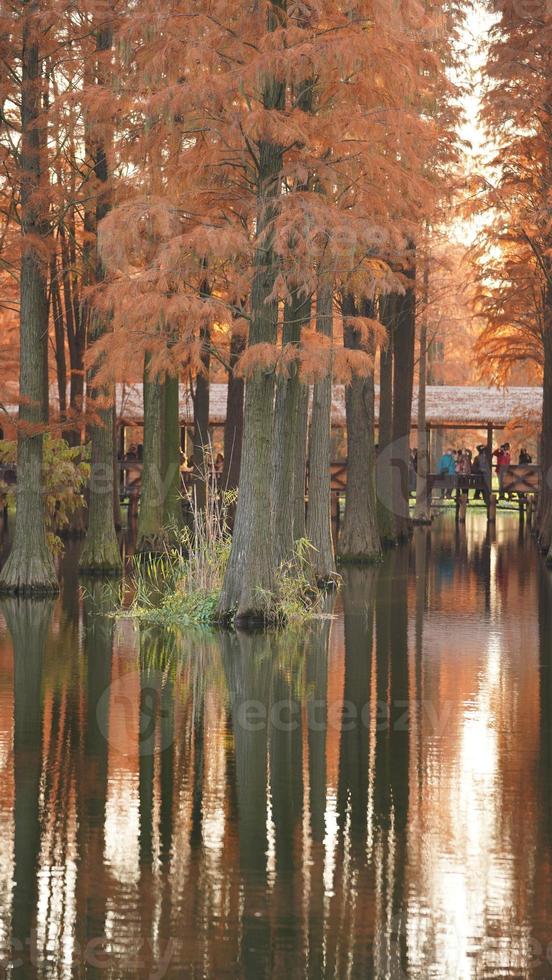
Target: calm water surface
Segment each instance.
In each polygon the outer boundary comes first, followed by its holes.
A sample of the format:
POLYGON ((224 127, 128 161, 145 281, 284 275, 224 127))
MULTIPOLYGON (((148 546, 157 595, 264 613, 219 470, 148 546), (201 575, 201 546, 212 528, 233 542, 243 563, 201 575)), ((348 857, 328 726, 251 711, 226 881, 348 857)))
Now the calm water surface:
POLYGON ((110 617, 110 593, 93 582, 79 595, 68 554, 64 592, 57 604, 8 601, 1 603, 0 662, 0 976, 40 977, 325 978, 426 978, 552 977, 552 579, 514 517, 500 516, 496 532, 488 537, 484 516, 470 515, 467 528, 458 532, 448 518, 416 535, 410 547, 389 554, 381 568, 349 571, 333 613, 303 637, 243 637, 141 632, 110 617))

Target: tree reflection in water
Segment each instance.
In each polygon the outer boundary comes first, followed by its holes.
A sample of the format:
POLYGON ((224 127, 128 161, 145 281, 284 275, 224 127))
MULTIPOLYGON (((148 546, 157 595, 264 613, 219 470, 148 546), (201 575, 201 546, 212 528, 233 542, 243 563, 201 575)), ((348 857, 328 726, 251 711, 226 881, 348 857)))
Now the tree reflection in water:
POLYGON ((537 950, 541 975, 546 975, 551 911, 551 573, 539 568, 531 540, 512 523, 491 535, 471 517, 459 533, 445 521, 441 529, 417 531, 411 546, 389 553, 380 567, 346 569, 334 616, 320 619, 301 635, 261 636, 141 630, 112 618, 113 600, 98 582, 51 603, 5 601, 1 607, 6 627, 0 638, 0 772, 4 789, 0 833, 0 942, 19 976, 205 976, 309 978, 531 975, 537 950), (21 954, 9 938, 29 941, 21 954))

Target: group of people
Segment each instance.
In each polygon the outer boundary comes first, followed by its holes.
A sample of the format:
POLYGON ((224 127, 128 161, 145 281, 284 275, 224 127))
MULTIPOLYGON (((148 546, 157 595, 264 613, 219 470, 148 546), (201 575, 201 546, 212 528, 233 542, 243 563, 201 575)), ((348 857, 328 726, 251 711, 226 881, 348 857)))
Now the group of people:
MULTIPOLYGON (((504 499, 505 495, 503 488, 503 478, 505 471, 512 463, 511 449, 510 444, 506 442, 493 451, 492 457, 486 444, 477 445, 475 457, 470 449, 448 449, 442 456, 438 464, 439 475, 446 477, 467 477, 471 475, 482 477, 476 489, 475 499, 481 499, 490 488, 492 483, 491 472, 494 458, 496 471, 499 481, 500 498, 504 499)), ((527 465, 532 463, 532 457, 524 446, 519 453, 518 465, 527 465)), ((442 496, 451 498, 453 491, 453 487, 442 489, 442 496)))

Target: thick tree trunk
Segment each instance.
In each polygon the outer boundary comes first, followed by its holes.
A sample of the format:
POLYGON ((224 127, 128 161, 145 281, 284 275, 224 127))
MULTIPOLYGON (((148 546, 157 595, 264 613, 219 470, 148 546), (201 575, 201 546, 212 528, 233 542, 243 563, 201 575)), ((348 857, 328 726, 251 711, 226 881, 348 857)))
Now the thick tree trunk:
POLYGON ((137 536, 137 552, 161 551, 165 543, 164 525, 163 462, 163 385, 159 377, 151 377, 149 370, 150 358, 147 354, 145 359, 143 384, 144 416, 143 466, 137 536))
MULTIPOLYGON (((88 528, 80 561, 80 570, 85 573, 106 575, 119 573, 121 569, 121 560, 115 526, 114 511, 114 384, 105 384, 100 387, 94 386, 94 370, 89 375, 89 385, 92 399, 99 398, 103 404, 98 411, 98 423, 90 427, 91 449, 91 463, 88 528), (112 407, 103 407, 107 402, 112 407)), ((105 189, 97 195, 95 227, 108 212, 110 204, 106 186, 108 181, 108 166, 106 150, 102 143, 98 143, 92 148, 91 157, 98 186, 105 189)), ((96 37, 96 49, 99 54, 110 50, 112 43, 111 29, 105 28, 98 31, 96 37)), ((92 339, 98 339, 106 329, 106 325, 94 317, 90 323, 92 339)), ((103 270, 96 250, 96 264, 95 275, 98 282, 103 276, 103 270)))
POLYGON ((43 437, 40 426, 43 421, 43 396, 48 384, 45 351, 48 333, 47 270, 35 242, 41 234, 43 222, 38 211, 37 196, 41 183, 40 160, 40 133, 37 123, 40 111, 40 78, 41 66, 38 43, 38 26, 33 21, 37 13, 37 3, 27 4, 23 18, 21 117, 21 180, 20 185, 22 244, 20 279, 20 424, 17 458, 16 528, 11 553, 0 575, 0 591, 26 594, 55 593, 58 588, 57 578, 46 535, 42 472, 43 454, 43 437))
MULTIPOLYGON (((338 555, 341 561, 368 562, 379 560, 381 556, 381 545, 377 525, 375 498, 374 395, 374 373, 365 378, 355 376, 346 391, 346 404, 348 456, 346 504, 344 521, 338 544, 338 555)), ((344 330, 344 346, 357 350, 362 349, 359 333, 346 323, 344 330)), ((344 317, 353 316, 357 312, 352 297, 347 297, 344 303, 344 317)))
MULTIPOLYGON (((393 417, 392 473, 393 491, 392 498, 396 537, 398 541, 404 540, 408 537, 411 527, 409 508, 409 466, 415 339, 415 295, 413 286, 402 296, 398 297, 398 312, 394 348, 393 417)), ((414 278, 415 272, 409 271, 408 278, 414 278)))
POLYGON ((380 297, 380 319, 387 332, 387 346, 380 349, 380 399, 378 457, 376 466, 377 510, 380 536, 383 546, 396 543, 392 498, 393 490, 391 464, 391 447, 393 436, 393 351, 398 297, 395 293, 380 297))
MULTIPOLYGON (((244 422, 244 439, 240 477, 240 486, 231 552, 219 605, 219 615, 228 619, 234 612, 237 625, 252 625, 269 620, 274 614, 275 565, 273 539, 270 528, 272 439, 274 388, 274 374, 258 366, 253 371, 246 383, 244 422)), ((280 193, 280 177, 282 165, 282 148, 262 139, 258 145, 259 168, 257 190, 257 244, 254 261, 255 268, 251 300, 250 348, 260 344, 275 344, 277 339, 277 303, 271 297, 276 279, 277 269, 272 247, 272 229, 276 200, 280 193)), ((283 84, 267 79, 264 98, 265 107, 279 108, 283 105, 285 92, 283 84)), ((274 29, 278 26, 274 18, 274 29)))
MULTIPOLYGON (((308 493, 307 536, 314 549, 312 560, 316 576, 319 583, 331 582, 334 578, 336 569, 331 524, 331 425, 332 379, 330 370, 327 376, 313 386, 313 399, 309 443, 309 470, 308 493)), ((331 340, 333 333, 333 284, 331 282, 320 285, 317 301, 317 332, 331 340)))
POLYGON ((164 480, 163 484, 165 497, 164 516, 164 526, 171 535, 178 535, 182 527, 183 522, 181 480, 180 471, 180 426, 179 403, 179 380, 177 376, 168 376, 165 381, 164 388, 164 431, 163 446, 164 480))
POLYGON ((244 392, 245 388, 243 379, 236 376, 234 372, 240 357, 245 349, 245 339, 241 336, 233 335, 231 340, 230 353, 230 370, 228 376, 227 403, 227 409, 224 433, 224 463, 222 485, 224 489, 230 490, 238 487, 242 450, 244 392))

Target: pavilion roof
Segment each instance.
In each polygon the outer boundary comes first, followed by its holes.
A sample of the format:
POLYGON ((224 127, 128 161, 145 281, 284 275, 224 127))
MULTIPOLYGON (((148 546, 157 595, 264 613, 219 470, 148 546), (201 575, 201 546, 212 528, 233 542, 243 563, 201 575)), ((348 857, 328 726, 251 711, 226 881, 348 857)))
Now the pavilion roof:
MULTIPOLYGON (((428 425, 455 428, 483 428, 490 424, 497 428, 503 428, 516 423, 539 422, 542 410, 542 387, 518 387, 504 388, 476 386, 443 386, 427 386, 426 401, 426 416, 428 425)), ((143 385, 139 383, 117 385, 117 416, 128 425, 141 425, 143 418, 143 385)), ((224 425, 226 414, 227 384, 212 383, 210 387, 210 422, 215 425, 224 425)), ((332 403, 332 422, 335 427, 344 427, 346 419, 344 389, 340 384, 333 388, 332 403)), ((180 384, 180 417, 183 424, 193 424, 193 404, 189 386, 180 384)), ((413 396, 412 423, 415 428, 417 417, 417 390, 415 386, 413 396)), ((14 389, 14 403, 2 407, 12 416, 17 413, 16 394, 14 389)), ((53 385, 51 389, 51 402, 54 410, 57 404, 57 388, 53 385)), ((379 389, 376 385, 376 421, 379 416, 379 389)))
MULTIPOLYGON (((428 386, 426 397, 426 414, 428 425, 437 426, 481 428, 491 424, 498 429, 517 421, 537 420, 542 412, 542 387, 517 387, 505 389, 490 387, 428 386)), ((117 385, 117 414, 128 424, 141 424, 143 411, 142 384, 117 385)), ((227 388, 226 384, 210 384, 210 422, 220 426, 225 421, 227 388)), ((342 428, 345 424, 345 402, 343 386, 334 386, 332 401, 332 423, 342 428)), ((188 386, 180 384, 180 416, 183 423, 193 423, 193 404, 188 386)), ((416 425, 417 413, 417 391, 415 387, 412 410, 412 423, 416 425)), ((376 385, 376 419, 379 413, 379 391, 376 385)))

